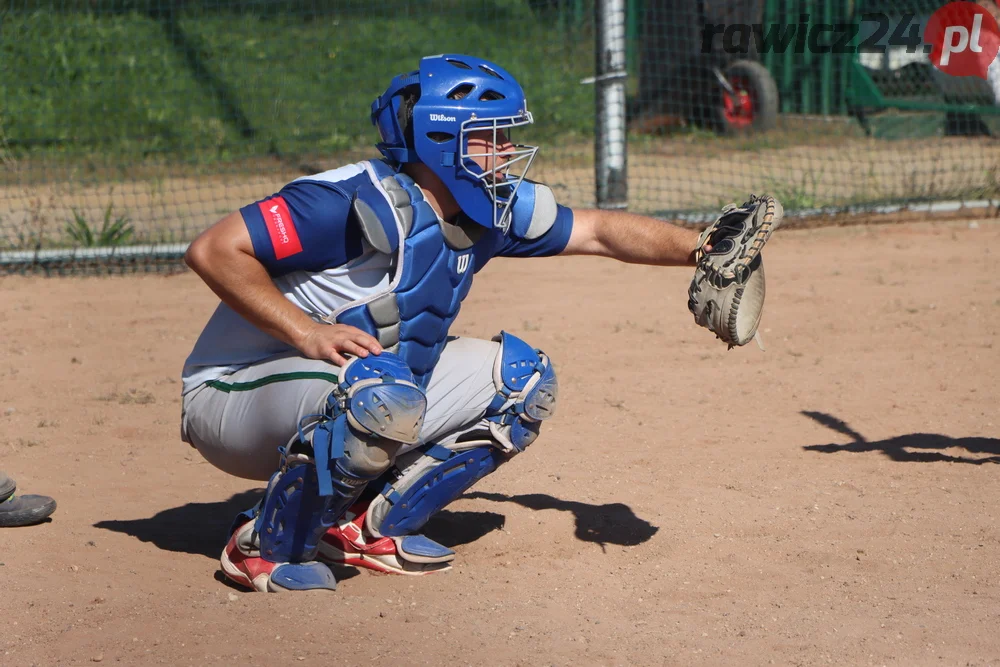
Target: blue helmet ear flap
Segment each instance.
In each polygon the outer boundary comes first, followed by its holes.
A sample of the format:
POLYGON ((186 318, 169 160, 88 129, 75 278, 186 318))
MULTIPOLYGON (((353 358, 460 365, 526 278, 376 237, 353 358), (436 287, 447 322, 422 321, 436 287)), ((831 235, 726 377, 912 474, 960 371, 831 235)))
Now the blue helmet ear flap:
POLYGON ((403 99, 401 94, 404 89, 419 84, 419 72, 413 72, 395 77, 385 92, 373 101, 371 108, 371 120, 378 130, 382 141, 378 143, 377 147, 386 158, 398 163, 418 161, 419 159, 414 150, 406 145, 405 135, 399 121, 399 114, 403 99))

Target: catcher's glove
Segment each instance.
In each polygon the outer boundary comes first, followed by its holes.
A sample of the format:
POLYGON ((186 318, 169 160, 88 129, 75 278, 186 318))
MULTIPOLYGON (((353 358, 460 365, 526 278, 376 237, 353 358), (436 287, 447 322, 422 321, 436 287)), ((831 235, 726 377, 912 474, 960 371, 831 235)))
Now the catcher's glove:
POLYGON ((698 324, 707 328, 731 347, 745 344, 755 337, 762 313, 765 291, 765 283, 761 251, 771 234, 780 224, 783 214, 783 206, 773 197, 765 195, 759 197, 751 195, 750 200, 738 207, 732 203, 725 207, 721 216, 700 235, 695 256, 697 266, 689 291, 688 306, 698 324), (705 244, 711 245, 711 250, 704 252, 705 244))

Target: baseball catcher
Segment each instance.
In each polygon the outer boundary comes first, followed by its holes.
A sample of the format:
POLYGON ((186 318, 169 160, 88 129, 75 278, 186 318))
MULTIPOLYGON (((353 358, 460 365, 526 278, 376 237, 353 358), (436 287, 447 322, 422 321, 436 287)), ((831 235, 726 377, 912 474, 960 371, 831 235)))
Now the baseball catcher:
MULTIPOLYGON (((533 121, 522 89, 512 74, 493 63, 463 54, 422 58, 417 70, 397 76, 370 107, 381 157, 294 180, 278 192, 226 216, 192 242, 185 259, 221 300, 183 367, 182 437, 217 468, 244 479, 269 480, 262 501, 236 518, 220 562, 227 578, 260 592, 336 588, 329 564, 345 564, 385 573, 420 575, 448 569, 457 554, 419 533, 427 520, 475 483, 530 447, 558 405, 558 383, 554 363, 546 353, 507 330, 488 340, 451 336, 450 329, 477 273, 493 258, 531 258, 561 255, 597 255, 632 263, 697 267, 690 303, 697 320, 731 344, 744 344, 754 333, 764 292, 759 250, 780 218, 780 206, 768 196, 729 211, 700 239, 698 232, 626 212, 574 209, 558 204, 550 188, 526 178, 539 148, 514 140, 533 121)), ((498 303, 513 304, 549 298, 541 284, 536 291, 497 294, 498 303)))

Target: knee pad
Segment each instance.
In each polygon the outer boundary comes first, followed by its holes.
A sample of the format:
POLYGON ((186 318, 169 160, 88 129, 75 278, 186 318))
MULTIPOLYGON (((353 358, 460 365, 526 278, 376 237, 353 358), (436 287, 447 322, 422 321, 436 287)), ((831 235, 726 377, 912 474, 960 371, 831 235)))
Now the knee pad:
POLYGON ((351 426, 359 432, 402 443, 411 444, 417 442, 426 410, 426 398, 422 390, 417 386, 412 372, 404 361, 395 354, 384 352, 379 355, 352 358, 342 369, 339 375, 340 381, 328 399, 328 410, 332 418, 344 413, 351 426))
POLYGON ((487 410, 485 418, 491 433, 507 452, 521 452, 536 439, 542 421, 553 416, 558 396, 558 383, 553 366, 547 355, 507 332, 503 332, 492 340, 500 342, 501 348, 494 365, 493 377, 497 395, 487 410))
MULTIPOLYGON (((315 421, 311 439, 318 472, 320 493, 327 496, 333 491, 330 465, 336 462, 335 468, 367 482, 388 469, 400 444, 414 444, 418 441, 426 410, 426 398, 406 363, 395 354, 384 352, 364 358, 354 357, 340 370, 340 381, 328 397, 325 415, 308 415, 302 422, 315 421)), ((302 442, 306 442, 301 422, 298 435, 302 442)))

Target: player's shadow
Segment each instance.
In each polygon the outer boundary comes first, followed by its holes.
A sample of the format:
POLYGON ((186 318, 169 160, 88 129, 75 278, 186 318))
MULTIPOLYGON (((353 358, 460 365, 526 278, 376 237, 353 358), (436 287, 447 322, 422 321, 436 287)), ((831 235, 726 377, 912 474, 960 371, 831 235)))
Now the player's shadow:
POLYGON ((502 529, 505 524, 505 516, 492 512, 451 511, 442 510, 429 520, 420 532, 439 543, 450 548, 473 542, 493 531, 502 529))
POLYGON ((905 462, 948 462, 973 464, 1000 463, 1000 439, 984 437, 952 437, 940 434, 916 433, 902 435, 878 441, 869 441, 843 421, 826 413, 810 411, 801 411, 804 415, 827 427, 854 440, 845 444, 825 444, 803 446, 805 450, 826 453, 849 452, 857 453, 878 451, 894 461, 905 462), (960 448, 970 453, 980 455, 973 457, 947 455, 941 451, 950 448, 960 448))
POLYGON ((533 510, 556 510, 572 512, 576 522, 575 536, 580 540, 600 544, 603 550, 606 544, 633 546, 646 542, 658 532, 659 528, 637 516, 629 506, 621 503, 614 503, 599 505, 564 500, 545 494, 526 494, 514 496, 495 493, 474 492, 463 495, 466 498, 476 498, 499 502, 512 502, 533 510))
MULTIPOLYGON (((263 495, 263 488, 235 494, 226 501, 203 503, 190 503, 161 511, 149 518, 126 520, 105 520, 95 523, 95 527, 131 535, 141 541, 153 544, 163 550, 204 556, 213 559, 219 558, 228 536, 230 527, 238 514, 256 505, 263 495)), ((422 532, 445 546, 454 547, 475 541, 492 531, 503 527, 505 516, 491 512, 456 512, 442 511, 426 524, 422 532)))
POLYGON ((254 506, 262 497, 264 489, 256 489, 235 494, 226 501, 202 503, 191 503, 163 510, 148 518, 125 520, 105 520, 95 523, 95 527, 131 535, 141 541, 153 544, 163 550, 204 556, 214 559, 219 557, 228 538, 229 530, 237 514, 254 506))

